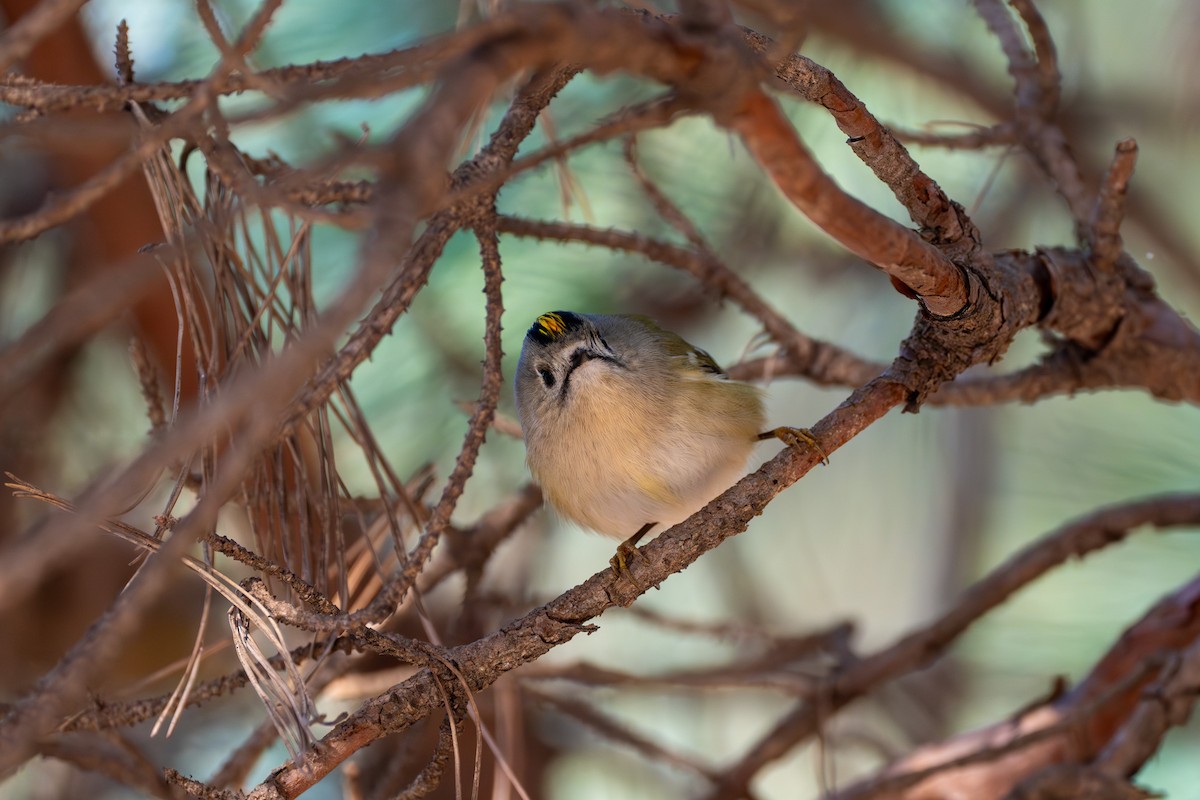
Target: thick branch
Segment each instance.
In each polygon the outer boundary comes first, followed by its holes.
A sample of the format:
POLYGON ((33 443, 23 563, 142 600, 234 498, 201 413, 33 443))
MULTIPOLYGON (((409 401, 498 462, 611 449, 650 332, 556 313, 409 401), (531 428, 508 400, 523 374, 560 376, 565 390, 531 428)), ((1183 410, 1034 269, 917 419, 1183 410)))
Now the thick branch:
POLYGON ((933 315, 943 317, 952 316, 963 309, 968 300, 965 281, 959 268, 934 247, 907 229, 842 191, 820 167, 801 142, 776 102, 760 91, 747 92, 730 124, 765 170, 790 200, 817 225, 848 249, 884 271, 912 291, 933 315))
MULTIPOLYGON (((909 211, 911 218, 939 244, 963 243, 967 249, 977 246, 978 233, 959 205, 952 202, 937 183, 925 173, 892 133, 879 122, 860 99, 851 92, 831 71, 801 55, 794 53, 776 66, 776 75, 791 90, 826 109, 846 136, 849 146, 880 180, 891 188, 897 200, 909 211)), ((748 29, 743 29, 746 40, 753 51, 764 53, 773 45, 769 38, 748 29)))

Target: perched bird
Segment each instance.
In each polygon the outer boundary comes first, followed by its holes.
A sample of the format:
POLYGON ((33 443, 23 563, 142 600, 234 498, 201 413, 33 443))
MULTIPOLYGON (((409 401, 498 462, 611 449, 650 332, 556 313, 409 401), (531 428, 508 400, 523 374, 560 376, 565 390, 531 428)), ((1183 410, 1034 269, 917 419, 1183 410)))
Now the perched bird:
POLYGON ((756 441, 777 437, 790 445, 820 446, 805 429, 779 428, 763 433, 765 417, 760 389, 728 378, 710 355, 642 315, 591 315, 558 310, 538 316, 525 338, 515 380, 516 402, 530 469, 549 503, 565 517, 597 532, 624 540, 610 563, 623 574, 639 540, 655 526, 669 527, 687 518, 739 479, 756 441))

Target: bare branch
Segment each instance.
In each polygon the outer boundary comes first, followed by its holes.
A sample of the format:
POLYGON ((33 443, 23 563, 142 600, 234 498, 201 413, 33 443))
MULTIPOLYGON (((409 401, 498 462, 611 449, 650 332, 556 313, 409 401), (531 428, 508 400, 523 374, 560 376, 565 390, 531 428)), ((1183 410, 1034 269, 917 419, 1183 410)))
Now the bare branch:
POLYGON ((1053 62, 1054 50, 1045 51, 1046 36, 1041 18, 1028 2, 1013 3, 1033 27, 1035 41, 1041 44, 1040 55, 1049 60, 1044 64, 1039 63, 1027 47, 1010 12, 1001 0, 974 0, 977 10, 1000 42, 1016 84, 1015 120, 1024 145, 1055 184, 1056 189, 1066 202, 1080 230, 1088 218, 1090 202, 1078 165, 1061 129, 1051 121, 1057 104, 1057 67, 1053 62))
POLYGON ((906 229, 841 191, 827 174, 823 172, 797 137, 775 102, 763 93, 749 91, 731 124, 755 157, 791 201, 816 224, 850 250, 884 271, 913 292, 932 315, 947 317, 962 311, 968 300, 965 282, 961 270, 939 251, 906 229))
MULTIPOLYGON (((8 402, 15 393, 23 389, 36 371, 51 359, 76 346, 117 318, 133 302, 151 289, 153 279, 162 273, 158 257, 170 257, 168 252, 158 251, 139 255, 126 264, 116 267, 64 297, 20 337, 0 350, 0 404, 8 402)), ((4 592, 0 592, 0 608, 4 605, 4 592)), ((10 582, 0 579, 0 585, 8 587, 10 582)))
POLYGON ((1103 272, 1113 270, 1123 247, 1120 226, 1124 219, 1126 191, 1133 172, 1138 150, 1137 143, 1131 138, 1117 143, 1114 158, 1096 199, 1090 220, 1093 263, 1097 269, 1103 272))
POLYGON ((10 24, 0 36, 0 74, 7 73, 10 67, 27 56, 39 42, 70 18, 87 0, 43 0, 29 12, 16 21, 8 20, 10 24))
MULTIPOLYGON (((787 352, 786 361, 796 366, 794 371, 783 373, 804 375, 823 385, 860 386, 883 371, 883 367, 861 359, 828 342, 812 338, 798 331, 787 319, 764 300, 739 276, 710 253, 683 248, 637 234, 563 222, 545 222, 503 215, 498 222, 499 231, 515 235, 592 244, 641 255, 652 260, 689 272, 720 298, 727 297, 761 322, 768 335, 787 352)), ((769 369, 756 372, 749 369, 739 371, 735 368, 730 374, 738 379, 767 378, 772 374, 769 369)))
MULTIPOLYGON (((939 244, 961 244, 968 249, 977 245, 977 233, 962 209, 951 201, 936 182, 924 172, 888 129, 882 126, 866 107, 832 72, 807 58, 796 53, 781 61, 776 68, 776 75, 790 89, 828 110, 841 130, 847 135, 850 147, 894 193, 898 201, 908 209, 912 219, 939 244)), ((770 40, 752 31, 743 30, 747 41, 755 52, 766 52, 771 46, 770 40)))
POLYGON ((1163 528, 1200 524, 1200 495, 1169 495, 1127 504, 1108 507, 1069 523, 1019 552, 971 588, 952 609, 937 620, 884 649, 852 665, 823 682, 816 695, 821 701, 803 703, 777 723, 737 764, 723 773, 716 797, 736 796, 766 765, 790 751, 796 744, 816 733, 820 709, 831 714, 884 682, 928 664, 981 616, 1054 567, 1119 541, 1143 524, 1163 528))

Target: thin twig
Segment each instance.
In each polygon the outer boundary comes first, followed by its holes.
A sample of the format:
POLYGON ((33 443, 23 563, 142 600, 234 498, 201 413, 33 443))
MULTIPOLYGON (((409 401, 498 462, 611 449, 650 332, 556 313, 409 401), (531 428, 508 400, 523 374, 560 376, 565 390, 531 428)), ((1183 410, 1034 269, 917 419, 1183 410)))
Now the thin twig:
MULTIPOLYGON (((1081 232, 1090 212, 1089 197, 1078 165, 1061 129, 1051 120, 1056 106, 1057 90, 1048 91, 1048 81, 1058 77, 1055 64, 1040 65, 1027 46, 1009 10, 1001 0, 974 0, 976 9, 998 40, 1008 60, 1009 70, 1014 79, 1016 100, 1015 119, 1023 144, 1054 183, 1056 189, 1066 202, 1081 232)), ((1042 19, 1029 7, 1030 18, 1040 31, 1042 19)), ((1053 59, 1053 49, 1039 53, 1044 57, 1053 59)), ((1037 32, 1036 39, 1041 42, 1043 35, 1037 32)), ((1014 3, 1020 12, 1023 4, 1014 3)))
POLYGON ((1057 110, 1061 88, 1062 77, 1058 67, 1056 48, 1048 27, 1040 12, 1031 0, 1007 0, 1020 16, 1026 27, 1033 45, 1036 65, 1039 109, 1041 116, 1051 118, 1057 110))
POLYGON ((1138 151, 1137 142, 1132 139, 1126 139, 1117 143, 1113 160, 1101 186, 1090 216, 1092 263, 1100 272, 1108 272, 1114 269, 1123 246, 1120 228, 1124 219, 1126 191, 1134 169, 1138 151))
MULTIPOLYGON (((720 298, 727 297, 760 322, 772 339, 786 351, 788 362, 796 365, 796 374, 803 375, 822 385, 860 386, 883 371, 883 366, 866 361, 828 342, 810 337, 799 331, 745 282, 738 274, 710 253, 685 248, 635 233, 564 222, 532 220, 508 215, 499 217, 498 228, 501 232, 522 236, 590 244, 642 255, 647 258, 688 272, 720 298)), ((747 374, 737 374, 738 379, 747 379, 747 374)), ((770 377, 769 371, 756 376, 770 377)))
POLYGON ((716 775, 713 767, 702 763, 698 760, 666 748, 655 739, 636 732, 604 712, 580 700, 525 683, 522 688, 536 699, 585 726, 612 742, 621 745, 637 754, 641 758, 682 769, 710 780, 716 775))
POLYGON ((990 126, 969 125, 970 130, 960 133, 935 133, 928 130, 920 130, 906 129, 893 125, 888 128, 901 142, 927 147, 951 150, 975 150, 991 147, 1003 147, 1012 145, 1016 139, 1016 132, 1012 123, 1001 123, 990 126))

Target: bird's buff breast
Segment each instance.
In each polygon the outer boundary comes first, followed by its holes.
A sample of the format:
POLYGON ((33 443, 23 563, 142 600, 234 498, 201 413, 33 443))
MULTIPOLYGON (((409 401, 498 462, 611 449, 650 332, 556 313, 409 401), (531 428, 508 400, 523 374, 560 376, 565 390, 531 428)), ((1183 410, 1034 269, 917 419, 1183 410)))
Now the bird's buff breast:
POLYGON ((547 426, 527 446, 529 467, 551 505, 562 515, 586 527, 616 538, 626 539, 647 523, 654 522, 665 528, 687 518, 740 477, 755 441, 757 418, 731 425, 728 417, 715 416, 711 428, 685 427, 679 415, 659 406, 653 426, 631 409, 628 400, 615 396, 605 397, 602 388, 594 387, 553 425, 547 426))

